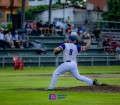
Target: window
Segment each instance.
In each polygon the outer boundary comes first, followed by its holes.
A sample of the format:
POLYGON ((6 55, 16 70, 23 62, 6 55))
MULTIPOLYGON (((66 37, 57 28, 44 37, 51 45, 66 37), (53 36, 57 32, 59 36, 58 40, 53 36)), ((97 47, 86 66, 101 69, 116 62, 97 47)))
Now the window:
POLYGON ((11 16, 8 12, 6 15, 6 22, 10 22, 11 20, 11 16))
POLYGON ((36 1, 34 0, 28 0, 31 1, 36 1))

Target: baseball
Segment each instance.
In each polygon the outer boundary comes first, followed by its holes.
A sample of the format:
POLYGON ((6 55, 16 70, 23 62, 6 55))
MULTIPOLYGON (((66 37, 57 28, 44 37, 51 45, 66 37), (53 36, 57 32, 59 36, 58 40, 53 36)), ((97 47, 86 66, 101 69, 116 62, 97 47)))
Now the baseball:
POLYGON ((89 38, 90 40, 91 36, 90 34, 89 34, 87 34, 87 38, 89 38))

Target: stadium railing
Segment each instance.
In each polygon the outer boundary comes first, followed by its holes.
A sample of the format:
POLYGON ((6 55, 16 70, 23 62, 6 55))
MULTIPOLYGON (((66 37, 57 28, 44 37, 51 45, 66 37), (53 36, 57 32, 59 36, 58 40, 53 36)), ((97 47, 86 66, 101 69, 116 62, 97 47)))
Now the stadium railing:
MULTIPOLYGON (((99 65, 103 66, 116 65, 120 65, 120 59, 117 59, 116 56, 91 56, 87 55, 89 56, 83 56, 79 55, 78 57, 77 55, 77 59, 78 65, 82 66, 86 65, 84 66, 101 66, 99 65)), ((30 66, 42 67, 43 66, 57 66, 61 63, 63 62, 62 57, 63 56, 56 56, 58 57, 52 56, 48 57, 50 56, 19 56, 21 60, 22 59, 24 61, 25 65, 25 67, 30 66)), ((0 59, 0 66, 2 67, 13 66, 14 63, 12 58, 14 57, 12 56, 1 56, 0 59)))

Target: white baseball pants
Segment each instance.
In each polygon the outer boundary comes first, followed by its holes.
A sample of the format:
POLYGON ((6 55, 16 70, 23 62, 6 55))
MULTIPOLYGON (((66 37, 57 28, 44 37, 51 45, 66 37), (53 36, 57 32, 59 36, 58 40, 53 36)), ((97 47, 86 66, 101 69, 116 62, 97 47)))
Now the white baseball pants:
POLYGON ((80 75, 77 67, 77 63, 74 61, 70 61, 72 62, 65 62, 60 65, 54 72, 53 74, 51 83, 49 89, 54 89, 55 84, 59 75, 62 74, 66 72, 70 72, 75 78, 88 84, 91 85, 93 84, 93 80, 90 79, 84 76, 82 76, 80 75))

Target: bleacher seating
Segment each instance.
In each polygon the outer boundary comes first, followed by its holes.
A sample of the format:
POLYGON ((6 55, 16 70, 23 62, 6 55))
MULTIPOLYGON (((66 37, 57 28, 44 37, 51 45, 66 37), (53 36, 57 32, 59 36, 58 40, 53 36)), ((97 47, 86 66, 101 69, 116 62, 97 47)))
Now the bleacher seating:
MULTIPOLYGON (((57 57, 55 57, 53 53, 53 49, 59 45, 61 43, 65 42, 65 37, 44 37, 34 36, 30 36, 30 40, 39 40, 46 45, 47 49, 47 53, 45 54, 38 54, 36 51, 36 49, 28 49, 30 48, 22 49, 9 49, 1 50, 0 53, 0 66, 9 66, 13 65, 13 62, 12 57, 16 55, 23 59, 25 64, 25 68, 27 66, 57 66, 61 63, 63 62, 62 59, 62 54, 61 54, 57 57)), ((90 49, 86 51, 81 52, 77 57, 78 64, 86 66, 87 65, 91 66, 96 65, 119 65, 120 63, 120 61, 118 60, 116 60, 116 58, 114 54, 105 54, 101 48, 97 48, 97 43, 93 42, 91 45, 90 49)))

